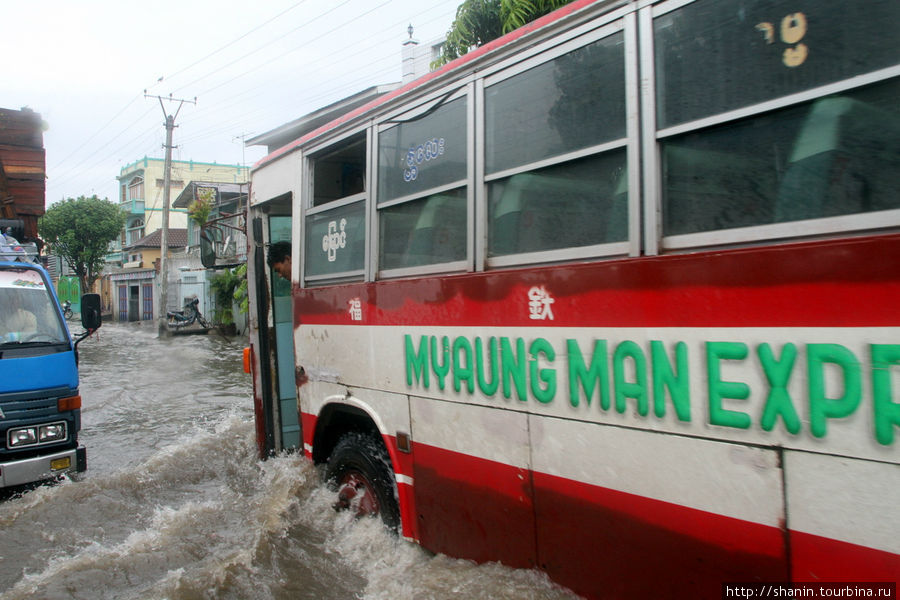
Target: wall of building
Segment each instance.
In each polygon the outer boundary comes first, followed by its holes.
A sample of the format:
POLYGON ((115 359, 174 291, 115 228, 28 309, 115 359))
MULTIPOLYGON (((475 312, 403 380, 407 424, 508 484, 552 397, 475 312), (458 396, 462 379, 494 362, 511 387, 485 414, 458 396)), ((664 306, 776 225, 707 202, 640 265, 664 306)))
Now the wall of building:
MULTIPOLYGON (((119 202, 135 215, 139 213, 138 206, 128 198, 128 188, 134 177, 140 176, 144 178, 143 205, 144 232, 146 236, 162 227, 162 219, 164 192, 165 160, 145 157, 122 168, 118 177, 120 184, 119 202)), ((191 180, 200 180, 209 182, 242 183, 249 180, 248 168, 235 165, 173 160, 170 181, 170 202, 172 202, 191 180)), ((169 228, 186 228, 188 224, 187 209, 175 209, 169 208, 169 228)))

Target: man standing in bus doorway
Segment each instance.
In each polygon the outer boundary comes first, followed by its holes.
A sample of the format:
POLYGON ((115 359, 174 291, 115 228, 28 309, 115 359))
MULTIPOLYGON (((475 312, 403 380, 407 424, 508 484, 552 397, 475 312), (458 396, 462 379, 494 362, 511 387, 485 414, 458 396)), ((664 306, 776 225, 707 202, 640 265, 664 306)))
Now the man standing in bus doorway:
POLYGON ((273 243, 269 248, 268 263, 271 269, 290 282, 292 265, 291 258, 291 246, 290 242, 284 241, 273 243))

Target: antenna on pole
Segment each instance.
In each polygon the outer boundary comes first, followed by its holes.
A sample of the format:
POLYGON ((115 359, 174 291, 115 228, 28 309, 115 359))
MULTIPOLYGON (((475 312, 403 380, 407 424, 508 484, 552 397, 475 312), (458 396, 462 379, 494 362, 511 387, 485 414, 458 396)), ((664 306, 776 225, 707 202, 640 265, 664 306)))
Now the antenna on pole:
MULTIPOLYGON (((233 142, 236 140, 241 140, 242 159, 240 165, 242 170, 246 171, 245 151, 246 145, 245 146, 246 138, 255 132, 245 132, 238 135, 233 136, 232 141, 233 142)), ((249 174, 250 173, 246 172, 247 178, 249 182, 249 174)))
POLYGON ((171 168, 171 153, 173 146, 172 141, 175 119, 185 103, 196 104, 197 98, 190 100, 173 98, 171 92, 168 97, 149 95, 145 88, 144 93, 145 98, 150 97, 156 97, 159 101, 165 120, 166 133, 163 202, 163 209, 160 248, 160 294, 158 324, 159 337, 165 337, 170 335, 167 326, 168 280, 168 266, 167 262, 168 246, 168 229, 170 198, 171 168), (164 100, 171 102, 178 102, 178 107, 174 114, 167 114, 164 100))

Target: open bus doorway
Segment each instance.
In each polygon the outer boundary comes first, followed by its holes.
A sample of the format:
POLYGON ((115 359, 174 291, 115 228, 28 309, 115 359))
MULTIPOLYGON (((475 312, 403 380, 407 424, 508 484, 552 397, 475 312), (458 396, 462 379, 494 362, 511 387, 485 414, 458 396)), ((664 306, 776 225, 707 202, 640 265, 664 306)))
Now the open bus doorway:
POLYGON ((249 333, 252 352, 249 356, 255 385, 254 403, 257 425, 257 448, 261 459, 282 451, 301 448, 301 433, 295 379, 291 290, 292 282, 271 268, 269 257, 272 246, 281 242, 292 244, 291 218, 291 196, 290 193, 249 207, 248 222, 248 290, 251 304, 249 333))
MULTIPOLYGON (((268 267, 268 278, 271 286, 269 291, 272 302, 273 341, 275 377, 277 402, 275 402, 279 417, 281 436, 280 450, 300 448, 300 430, 294 370, 293 328, 291 294, 291 281, 268 267)), ((269 238, 269 248, 280 242, 291 242, 291 215, 285 216, 272 216, 268 218, 269 238)))

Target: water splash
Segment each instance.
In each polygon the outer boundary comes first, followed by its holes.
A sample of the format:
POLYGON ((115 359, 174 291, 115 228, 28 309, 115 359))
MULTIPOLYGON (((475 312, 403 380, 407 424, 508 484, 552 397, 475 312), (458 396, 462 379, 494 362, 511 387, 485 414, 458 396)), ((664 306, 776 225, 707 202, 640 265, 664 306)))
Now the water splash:
POLYGON ((273 600, 304 598, 347 600, 475 598, 552 599, 574 598, 535 571, 514 570, 495 564, 480 565, 433 554, 387 533, 378 519, 357 519, 330 509, 333 499, 310 462, 289 453, 261 462, 256 459, 249 379, 242 372, 237 344, 197 336, 183 346, 157 340, 142 328, 104 325, 101 339, 82 349, 85 442, 89 450, 89 470, 76 480, 43 487, 0 504, 0 600, 43 598, 142 600, 246 599, 273 600), (186 379, 137 372, 154 357, 161 372, 176 373, 187 356, 204 367, 186 379))

